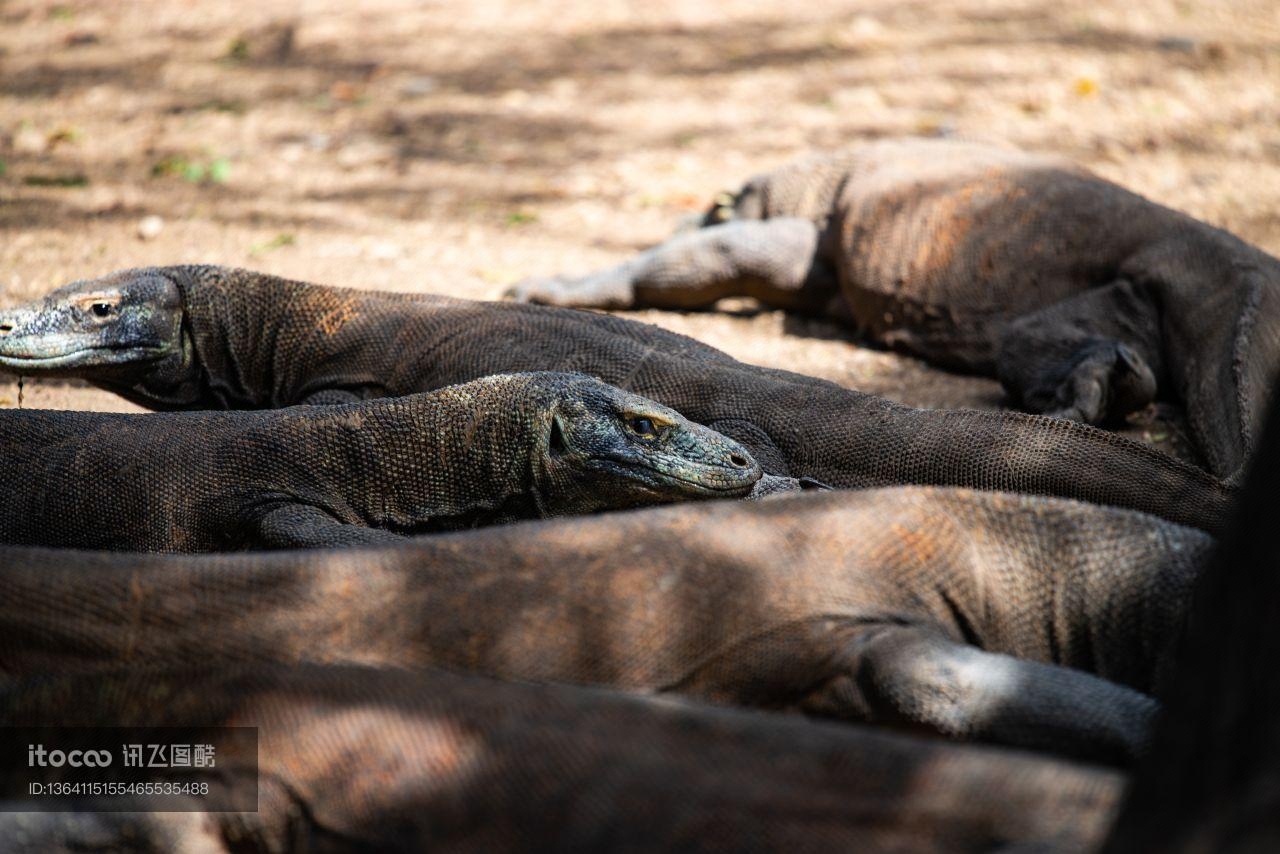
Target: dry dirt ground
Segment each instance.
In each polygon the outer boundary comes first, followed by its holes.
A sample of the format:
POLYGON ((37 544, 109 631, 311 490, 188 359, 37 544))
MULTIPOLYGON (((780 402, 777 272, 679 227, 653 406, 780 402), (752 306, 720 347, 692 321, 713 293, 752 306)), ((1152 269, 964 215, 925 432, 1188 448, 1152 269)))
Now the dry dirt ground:
MULTIPOLYGON (((32 298, 62 283, 128 266, 198 262, 252 267, 291 277, 360 287, 492 297, 521 276, 579 271, 613 263, 661 239, 716 192, 805 152, 891 135, 916 134, 976 138, 1065 154, 1160 202, 1223 226, 1274 253, 1280 252, 1280 5, 1272 0, 1208 3, 1168 0, 1073 3, 1019 0, 789 2, 784 0, 531 2, 278 2, 40 2, 0 0, 0 306, 32 298)), ((837 327, 766 313, 726 315, 635 312, 633 316, 696 336, 748 361, 797 370, 921 406, 1000 406, 999 388, 987 380, 950 376, 905 358, 856 346, 837 327)), ((125 410, 128 403, 76 384, 28 383, 24 405, 125 410)), ((1130 431, 1176 452, 1180 435, 1162 418, 1146 418, 1130 431)), ((18 385, 0 376, 0 407, 18 404, 18 385)))

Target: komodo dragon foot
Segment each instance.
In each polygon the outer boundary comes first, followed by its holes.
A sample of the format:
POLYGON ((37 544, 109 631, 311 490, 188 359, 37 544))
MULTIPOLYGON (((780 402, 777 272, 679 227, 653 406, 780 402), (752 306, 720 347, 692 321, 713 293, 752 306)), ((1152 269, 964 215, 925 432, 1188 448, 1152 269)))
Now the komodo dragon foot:
POLYGON ((773 495, 788 494, 801 491, 828 491, 834 488, 815 479, 806 477, 794 478, 776 475, 764 474, 746 498, 750 500, 757 500, 773 495))
POLYGON ((504 299, 520 302, 563 307, 571 307, 588 305, 601 308, 630 308, 634 300, 632 283, 625 278, 595 276, 581 279, 565 276, 527 278, 511 285, 502 294, 504 299))
POLYGON ((1138 353, 1125 344, 1114 341, 1097 341, 1076 352, 1074 363, 1062 373, 1049 373, 1044 379, 1044 385, 1032 390, 1023 400, 1028 409, 1048 415, 1093 424, 1102 424, 1119 420, 1129 413, 1142 408, 1155 399, 1157 383, 1152 369, 1138 353))

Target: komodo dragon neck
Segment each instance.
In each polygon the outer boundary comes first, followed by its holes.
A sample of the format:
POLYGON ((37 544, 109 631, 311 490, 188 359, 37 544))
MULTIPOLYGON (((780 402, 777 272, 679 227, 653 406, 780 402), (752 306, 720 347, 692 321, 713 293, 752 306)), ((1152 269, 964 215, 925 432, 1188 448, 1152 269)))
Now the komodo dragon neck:
POLYGON ((633 345, 730 364, 729 356, 678 334, 615 318, 593 316, 588 319, 595 338, 590 360, 563 355, 564 341, 538 341, 538 336, 586 335, 580 312, 501 303, 481 303, 432 294, 374 292, 295 281, 236 268, 192 265, 160 269, 181 291, 184 308, 181 368, 170 362, 127 377, 93 381, 151 410, 279 408, 304 403, 344 403, 430 390, 493 372, 585 369, 604 376, 612 363, 628 364, 633 345), (437 367, 436 353, 460 349, 455 337, 474 335, 477 314, 499 313, 507 316, 494 327, 492 369, 460 371, 444 356, 437 367), (611 339, 620 343, 610 350, 611 339))
POLYGON ((348 506, 329 508, 340 516, 354 516, 353 522, 406 534, 462 527, 512 518, 544 515, 546 480, 546 436, 552 413, 551 402, 559 389, 515 375, 432 392, 430 406, 395 398, 352 405, 295 410, 299 414, 274 420, 262 431, 262 440, 286 449, 291 442, 324 449, 326 453, 308 455, 305 468, 285 480, 314 489, 317 504, 329 496, 344 496, 348 506))
MULTIPOLYGON (((160 408, 203 408, 246 409, 277 408, 303 402, 319 390, 349 389, 355 399, 386 396, 387 377, 358 366, 387 362, 384 354, 380 359, 360 358, 361 352, 392 350, 409 317, 420 324, 431 309, 409 313, 386 311, 384 306, 398 303, 397 295, 380 293, 375 301, 357 290, 323 286, 214 265, 169 268, 183 296, 185 312, 184 334, 199 381, 194 399, 178 401, 148 399, 145 404, 160 408)), ((448 298, 405 295, 404 302, 448 302, 448 298)), ((142 396, 152 398, 151 389, 141 389, 142 396)))

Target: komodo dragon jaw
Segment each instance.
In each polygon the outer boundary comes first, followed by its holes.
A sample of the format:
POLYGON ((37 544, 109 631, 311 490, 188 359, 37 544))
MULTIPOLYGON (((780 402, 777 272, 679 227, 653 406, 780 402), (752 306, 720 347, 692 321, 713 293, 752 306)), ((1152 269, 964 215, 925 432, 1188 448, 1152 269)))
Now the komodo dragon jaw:
POLYGON ((720 433, 689 421, 672 409, 585 376, 570 385, 551 407, 545 420, 541 478, 544 515, 557 515, 561 505, 572 505, 576 513, 591 509, 705 498, 727 498, 748 496, 764 471, 744 447, 720 433))
POLYGON ((114 377, 133 372, 180 351, 183 304, 178 287, 166 277, 153 273, 138 275, 138 271, 125 271, 102 279, 78 281, 57 290, 38 302, 0 312, 0 368, 26 375, 72 374, 92 378, 98 375, 114 377))

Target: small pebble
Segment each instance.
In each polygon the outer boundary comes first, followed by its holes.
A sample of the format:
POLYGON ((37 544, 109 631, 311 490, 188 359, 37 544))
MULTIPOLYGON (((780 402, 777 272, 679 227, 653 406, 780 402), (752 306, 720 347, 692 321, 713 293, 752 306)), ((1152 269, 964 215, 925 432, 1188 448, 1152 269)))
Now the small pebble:
POLYGON ((143 240, 151 240, 157 237, 161 232, 164 226, 164 221, 159 215, 148 215, 140 220, 137 227, 137 235, 143 240))
POLYGON ((1197 41, 1191 38, 1181 37, 1167 37, 1160 39, 1157 43, 1157 48, 1162 51, 1184 53, 1194 53, 1198 45, 1197 41))

